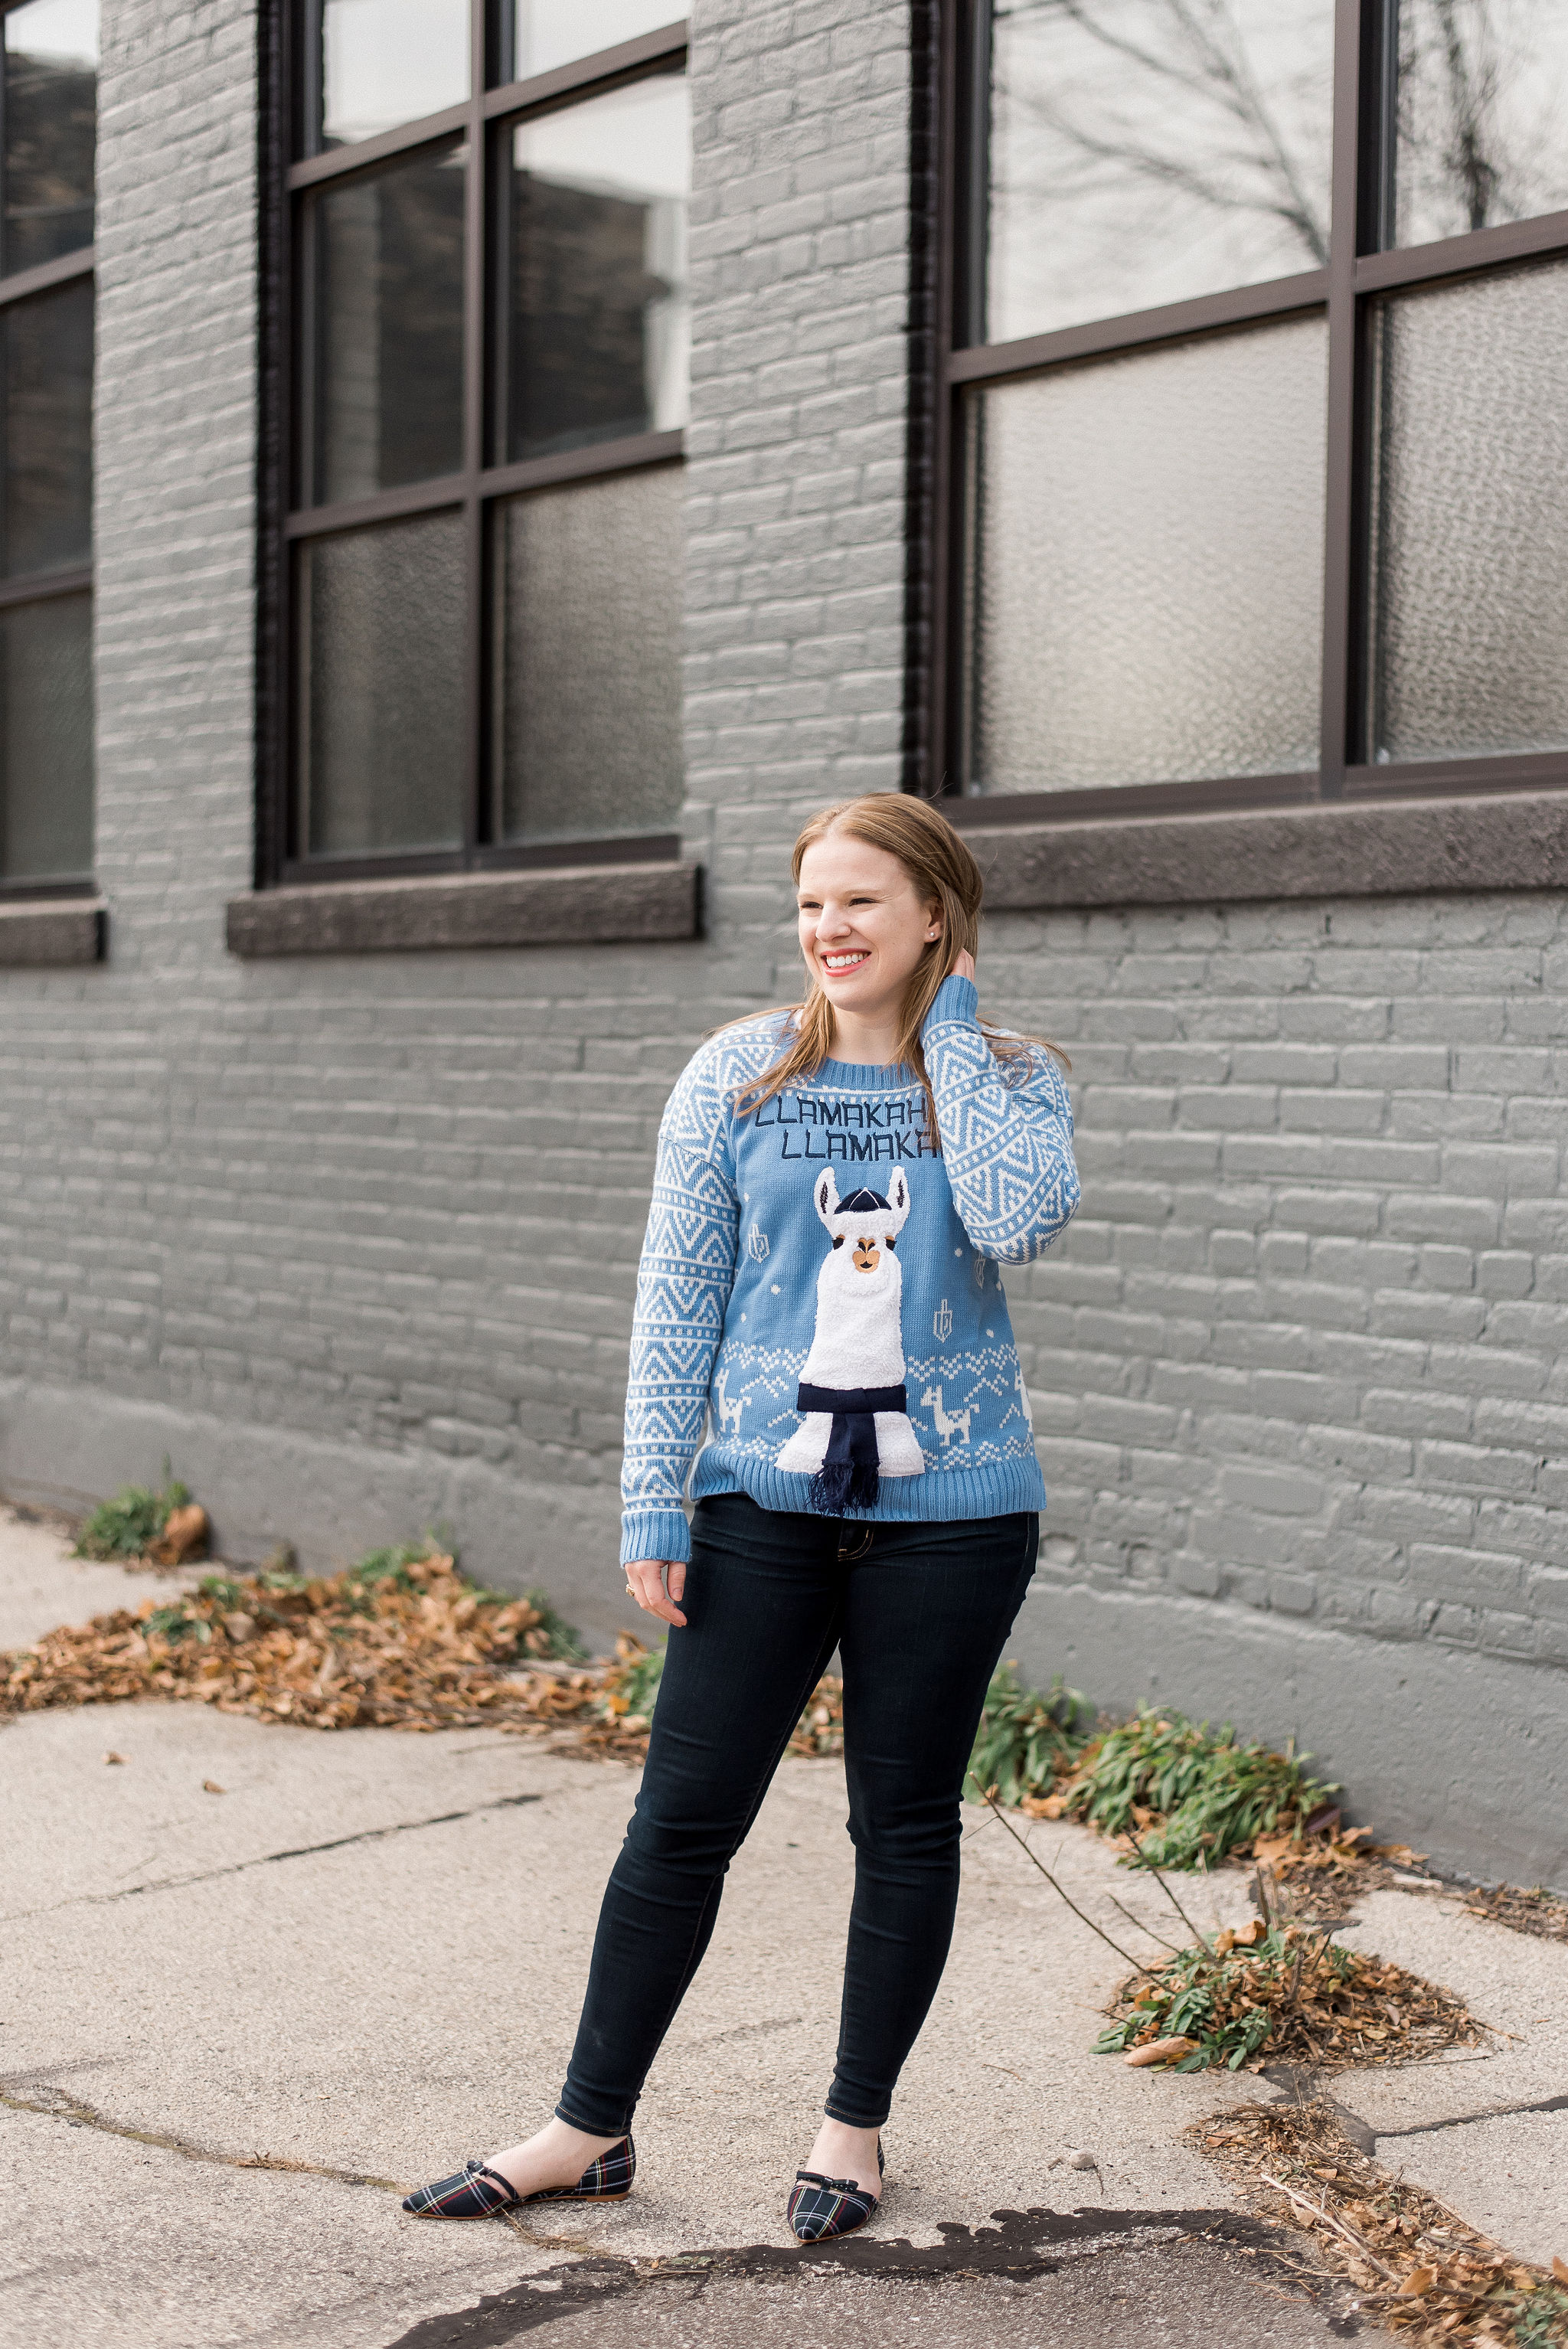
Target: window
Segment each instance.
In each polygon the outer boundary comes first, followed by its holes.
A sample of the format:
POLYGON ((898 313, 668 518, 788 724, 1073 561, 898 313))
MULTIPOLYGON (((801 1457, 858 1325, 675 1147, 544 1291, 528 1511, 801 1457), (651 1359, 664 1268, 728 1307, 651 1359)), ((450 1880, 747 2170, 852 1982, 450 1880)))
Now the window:
POLYGON ((932 664, 943 789, 1046 819, 1568 782, 1568 463, 1559 393, 1568 358, 1568 0, 964 0, 952 30, 952 345, 941 355, 944 612, 932 664))
POLYGON ((91 650, 93 261, 98 0, 26 0, 0 18, 0 895, 28 895, 88 887, 93 860, 93 730, 91 650))
POLYGON ((263 762, 273 841, 262 877, 291 881, 665 854, 681 795, 679 671, 681 447, 690 384, 686 254, 691 146, 683 25, 663 0, 302 0, 289 26, 292 153, 279 188, 281 390, 273 670, 263 674, 263 762), (266 740, 267 701, 283 714, 266 740))

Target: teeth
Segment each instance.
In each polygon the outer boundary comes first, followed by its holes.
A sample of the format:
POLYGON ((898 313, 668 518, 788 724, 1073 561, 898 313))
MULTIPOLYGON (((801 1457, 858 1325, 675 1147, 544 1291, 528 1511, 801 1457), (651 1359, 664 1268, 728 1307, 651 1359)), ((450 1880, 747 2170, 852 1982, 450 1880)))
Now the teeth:
POLYGON ((832 971, 841 971, 854 967, 867 958, 864 950, 844 955, 824 955, 823 959, 826 968, 832 971))

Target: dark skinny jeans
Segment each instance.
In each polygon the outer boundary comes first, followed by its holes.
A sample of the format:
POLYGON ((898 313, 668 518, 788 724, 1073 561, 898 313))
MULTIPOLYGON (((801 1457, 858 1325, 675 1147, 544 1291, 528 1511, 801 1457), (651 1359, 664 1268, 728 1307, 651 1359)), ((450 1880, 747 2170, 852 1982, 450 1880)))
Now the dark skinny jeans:
POLYGON ((843 1661, 846 1775, 856 1863, 838 2053, 827 2114, 855 2127, 882 2124, 903 2064, 924 2020, 946 1961, 957 1899, 963 1782, 986 1688, 1035 1568, 1039 1521, 1033 1512, 948 1524, 887 1524, 766 1510, 735 1493, 697 1503, 683 1607, 688 1625, 671 1630, 642 1788, 602 1906, 583 2015, 557 2114, 586 2133, 618 2137, 629 2127, 645 2077, 709 1943, 729 1862, 748 1832, 796 1723, 837 1646, 843 1661))

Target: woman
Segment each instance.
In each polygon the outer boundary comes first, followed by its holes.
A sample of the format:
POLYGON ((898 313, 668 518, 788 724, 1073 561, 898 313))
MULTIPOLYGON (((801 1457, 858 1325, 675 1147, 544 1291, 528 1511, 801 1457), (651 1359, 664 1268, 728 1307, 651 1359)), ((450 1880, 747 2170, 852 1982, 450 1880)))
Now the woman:
POLYGON ((836 1648, 843 1658, 845 1764, 857 1859, 837 2064, 822 2127, 788 2201, 789 2220, 801 2240, 850 2232, 874 2214, 882 2187, 880 2127, 944 1970, 955 1911, 962 1784, 987 1685, 1031 1578, 1045 1495, 999 1267, 1031 1261, 1062 1229, 1078 1203, 1068 1092, 1047 1049, 980 1026, 973 973, 983 876, 958 833, 924 802, 880 794, 826 809, 805 826, 793 854, 806 1001, 726 1027, 697 1050, 664 1116, 637 1292, 626 1416, 623 1556, 630 1595, 672 1628, 636 1810, 605 1893, 576 2043, 557 2113, 534 2137, 409 2197, 403 2208, 424 2217, 476 2218, 532 2199, 620 2198, 635 2173, 629 2127, 645 2076, 708 1944, 727 1864, 748 1832, 801 1712, 836 1648))

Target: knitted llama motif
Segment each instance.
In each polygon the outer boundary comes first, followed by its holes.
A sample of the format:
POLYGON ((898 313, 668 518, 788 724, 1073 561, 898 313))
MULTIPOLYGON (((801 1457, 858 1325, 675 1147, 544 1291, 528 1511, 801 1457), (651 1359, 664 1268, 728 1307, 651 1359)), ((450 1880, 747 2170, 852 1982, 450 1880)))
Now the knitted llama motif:
POLYGON ((830 1164, 815 1180, 812 1200, 832 1244, 818 1275, 815 1331, 799 1384, 797 1408, 806 1418, 778 1455, 779 1469, 811 1475, 810 1506, 828 1516, 877 1506, 881 1475, 907 1476, 924 1474, 924 1459, 907 1413, 902 1319, 902 1270, 894 1249, 911 1208, 908 1182, 902 1166, 892 1170, 887 1195, 860 1187, 841 1201, 830 1164))

